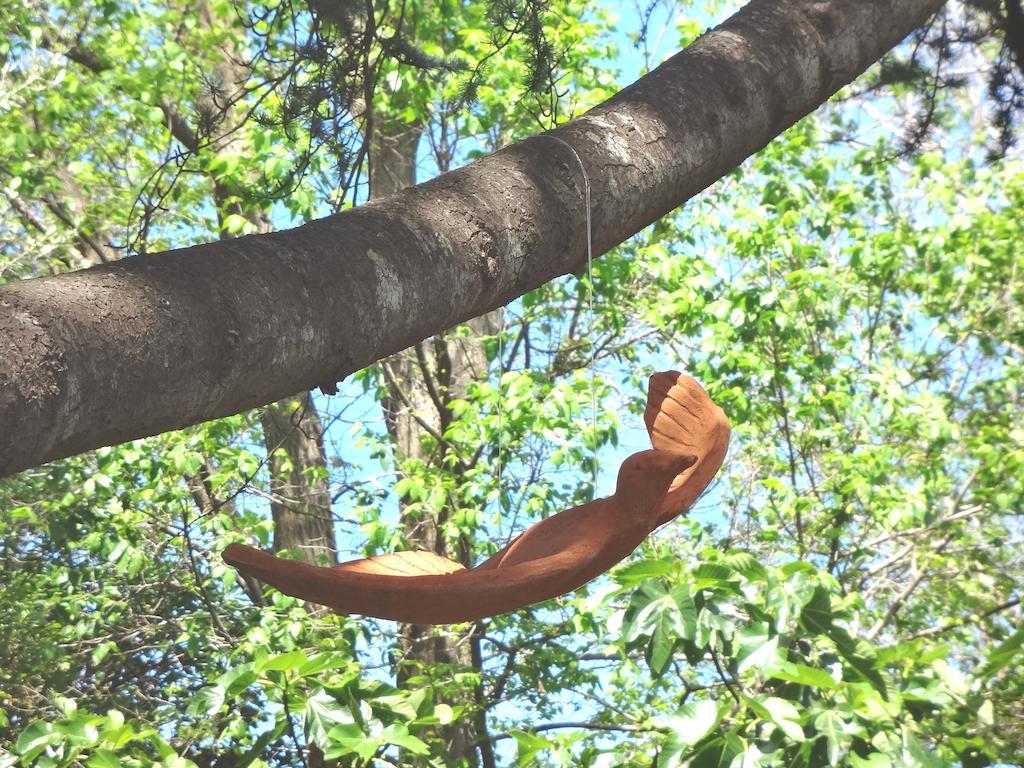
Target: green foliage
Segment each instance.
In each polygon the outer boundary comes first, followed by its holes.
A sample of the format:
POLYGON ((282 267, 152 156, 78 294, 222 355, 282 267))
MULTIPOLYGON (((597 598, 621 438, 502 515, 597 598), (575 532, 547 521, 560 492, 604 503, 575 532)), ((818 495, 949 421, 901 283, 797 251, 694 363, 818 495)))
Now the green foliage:
MULTIPOLYGON (((979 164, 965 124, 952 123, 939 150, 893 161, 891 145, 845 142, 869 126, 858 101, 800 124, 703 196, 593 264, 593 278, 557 280, 507 307, 500 327, 483 341, 490 367, 454 401, 442 429, 422 435, 422 458, 401 460, 371 415, 381 394, 373 370, 358 375, 351 392, 320 401, 333 451, 329 477, 342 548, 355 555, 401 549, 407 535, 391 514, 399 497, 413 516, 441 517, 439 533, 479 561, 533 521, 606 492, 610 477, 589 482, 596 455, 610 468, 647 439, 637 428, 646 374, 673 366, 697 375, 730 416, 735 438, 720 480, 691 513, 655 535, 626 563, 574 594, 475 626, 481 657, 468 666, 440 658, 395 685, 395 626, 332 616, 238 579, 217 554, 231 540, 271 544, 268 472, 253 413, 59 462, 0 481, 0 765, 87 766, 295 765, 451 764, 444 727, 467 721, 496 746, 499 765, 972 767, 1023 761, 1024 635, 1019 628, 1024 441, 1022 409, 1024 170, 1019 161, 979 164)), ((249 29, 230 23, 235 6, 212 3, 213 26, 192 11, 126 3, 49 3, 45 14, 20 1, 5 6, 6 87, 0 94, 3 279, 43 274, 97 261, 89 239, 110 246, 108 257, 249 231, 268 210, 279 221, 300 221, 342 203, 336 158, 308 154, 314 131, 286 124, 287 98, 271 87, 248 95, 266 114, 239 123, 229 150, 208 144, 168 159, 168 100, 203 135, 202 110, 225 45, 262 45, 283 56, 286 42, 267 20, 249 29), (103 55, 98 69, 58 54, 73 42, 103 55), (82 32, 53 43, 60 26, 82 32)), ((398 57, 377 58, 376 118, 423 129, 439 169, 569 117, 612 92, 610 15, 577 2, 552 3, 539 20, 555 55, 557 89, 531 90, 530 40, 516 37, 497 49, 485 3, 407 4, 408 23, 423 55, 468 66, 424 70, 398 57)), ((701 6, 675 25, 688 43, 700 30, 701 6)), ((269 57, 251 62, 253 81, 277 74, 269 57)), ((383 13, 381 35, 394 35, 397 17, 383 13)))

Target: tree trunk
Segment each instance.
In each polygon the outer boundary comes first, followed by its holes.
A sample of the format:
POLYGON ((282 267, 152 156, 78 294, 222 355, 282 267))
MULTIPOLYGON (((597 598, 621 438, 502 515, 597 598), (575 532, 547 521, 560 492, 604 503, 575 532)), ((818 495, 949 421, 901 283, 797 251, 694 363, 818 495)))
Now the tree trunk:
MULTIPOLYGON (((323 565, 337 563, 335 539, 322 423, 309 391, 268 405, 260 416, 268 462, 272 517, 274 521, 273 551, 292 550, 309 563, 323 565)), ((210 150, 222 156, 236 155, 244 151, 239 128, 245 117, 237 107, 242 102, 235 96, 245 92, 248 74, 230 36, 220 46, 221 60, 216 67, 214 81, 224 84, 225 93, 200 105, 200 110, 216 117, 217 131, 226 138, 211 142, 210 150)), ((239 201, 244 198, 238 191, 211 177, 214 201, 221 221, 222 238, 230 239, 222 222, 229 213, 242 216, 262 234, 271 231, 270 217, 265 210, 244 207, 239 201)), ((200 16, 211 30, 222 28, 226 20, 215 17, 216 11, 205 1, 200 7, 200 16)))
MULTIPOLYGON (((443 430, 450 417, 447 405, 451 398, 463 396, 471 378, 486 376, 488 365, 483 345, 476 337, 447 340, 442 335, 380 361, 386 394, 382 403, 387 429, 395 445, 396 461, 416 459, 430 465, 441 458, 424 453, 421 440, 428 429, 437 433, 443 430)), ((386 123, 375 130, 371 139, 370 159, 371 163, 370 187, 372 199, 389 196, 415 184, 417 147, 422 132, 420 127, 386 123)), ((423 667, 439 663, 467 667, 475 665, 471 645, 473 638, 462 637, 445 628, 400 623, 396 659, 396 678, 400 686, 423 667)), ((471 566, 471 553, 466 546, 453 548, 439 530, 449 513, 444 507, 434 515, 419 516, 410 512, 405 499, 400 499, 400 521, 411 548, 430 551, 471 566)), ((472 766, 477 765, 477 722, 467 719, 439 729, 445 741, 447 754, 472 766)), ((488 323, 484 317, 470 322, 482 328, 488 323)), ((467 696, 465 701, 448 703, 473 704, 472 696, 467 696)))
POLYGON ((291 230, 139 257, 70 274, 14 283, 0 288, 0 420, 6 438, 0 446, 0 473, 8 473, 76 452, 184 426, 270 402, 313 386, 331 387, 346 375, 446 328, 493 309, 559 275, 580 269, 586 258, 584 187, 579 160, 586 169, 592 195, 595 252, 601 254, 714 182, 853 79, 942 5, 942 0, 756 0, 633 85, 558 131, 528 139, 413 189, 291 230))
POLYGON ((337 563, 333 521, 321 421, 309 392, 267 407, 261 417, 266 449, 270 458, 269 464, 272 514, 274 522, 273 551, 291 550, 298 553, 304 561, 321 566, 337 563))
MULTIPOLYGON (((303 561, 318 565, 329 565, 337 562, 331 499, 329 488, 323 426, 310 392, 305 392, 282 399, 266 407, 260 417, 268 463, 272 518, 274 522, 273 552, 287 550, 297 553, 303 561)), ((219 110, 217 125, 225 139, 214 143, 210 148, 218 154, 231 155, 244 151, 239 128, 244 118, 236 106, 241 101, 230 97, 245 90, 247 71, 238 63, 242 60, 229 37, 221 46, 222 60, 217 66, 216 80, 229 86, 229 99, 221 105, 214 98, 205 108, 211 115, 219 110)), ((272 227, 268 211, 241 205, 238 191, 211 177, 214 201, 221 223, 222 239, 231 239, 223 222, 228 214, 242 215, 261 233, 268 233, 272 227)), ((325 764, 323 752, 316 744, 308 742, 303 764, 311 768, 322 768, 325 764)), ((220 27, 224 19, 216 20, 214 8, 203 2, 199 13, 211 29, 220 27)), ((326 612, 320 605, 306 604, 311 613, 326 612)))

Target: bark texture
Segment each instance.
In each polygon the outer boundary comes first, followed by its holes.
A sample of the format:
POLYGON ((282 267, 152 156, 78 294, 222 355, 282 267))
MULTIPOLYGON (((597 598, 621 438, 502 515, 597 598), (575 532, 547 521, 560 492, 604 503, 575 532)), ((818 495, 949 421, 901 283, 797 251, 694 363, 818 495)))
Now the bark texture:
MULTIPOLYGON (((396 459, 416 458, 428 464, 442 461, 441 454, 429 455, 422 448, 421 438, 429 430, 442 435, 451 419, 449 404, 453 399, 464 397, 469 383, 487 374, 487 359, 480 336, 492 332, 489 315, 469 321, 473 336, 448 338, 443 334, 381 362, 388 394, 383 403, 388 431, 395 442, 396 459)), ((473 651, 479 646, 478 627, 474 624, 462 633, 450 628, 443 629, 416 623, 401 623, 395 661, 396 678, 400 686, 424 667, 438 663, 480 669, 473 651)), ((414 514, 400 498, 402 525, 406 538, 413 547, 459 563, 463 567, 471 566, 472 553, 467 541, 452 542, 441 532, 452 511, 446 504, 434 513, 414 514)), ((445 740, 449 757, 462 759, 469 766, 479 765, 478 744, 486 734, 486 722, 483 708, 478 706, 477 717, 467 717, 438 729, 445 740)), ((448 702, 473 708, 474 702, 467 698, 448 702)), ((451 471, 457 475, 465 468, 455 467, 451 471)))
POLYGON ((266 447, 270 457, 269 466, 271 493, 271 510, 274 523, 273 551, 292 550, 305 562, 320 565, 336 563, 336 550, 331 499, 328 485, 322 422, 309 393, 305 392, 296 397, 281 401, 267 408, 261 418, 266 447))
MULTIPOLYGON (((470 320, 473 337, 446 339, 444 333, 381 361, 380 368, 386 393, 382 403, 386 426, 394 445, 396 462, 412 458, 428 464, 439 462, 442 457, 424 452, 421 438, 430 433, 442 435, 451 419, 448 404, 453 397, 464 397, 469 381, 487 375, 487 358, 478 334, 486 332, 487 317, 470 320)), ((434 663, 473 667, 473 644, 479 642, 470 627, 468 638, 457 632, 414 623, 400 623, 394 656, 396 680, 399 685, 434 663)), ((381 120, 370 138, 370 181, 371 199, 390 196, 415 184, 417 149, 422 129, 396 121, 381 120)), ((453 547, 440 530, 450 513, 446 505, 434 514, 415 514, 405 498, 399 498, 400 520, 406 538, 413 547, 448 560, 454 558, 464 567, 471 566, 469 546, 453 547)), ((484 712, 475 720, 467 717, 438 729, 444 739, 448 756, 470 766, 478 765, 477 743, 486 732, 485 727, 478 727, 484 712)), ((462 697, 447 703, 472 706, 473 701, 462 697)), ((414 765, 426 765, 420 759, 414 765)))
MULTIPOLYGON (((0 290, 0 473, 8 473, 80 451, 177 428, 271 402, 314 385, 329 387, 348 374, 448 327, 495 308, 557 276, 579 269, 585 260, 583 180, 571 149, 543 134, 383 200, 291 230, 138 257, 69 274, 14 283, 0 290)), ((735 16, 602 105, 554 132, 577 151, 591 180, 596 252, 605 252, 714 182, 857 76, 943 4, 943 0, 754 0, 735 16)))
MULTIPOLYGON (((336 547, 322 423, 310 393, 306 391, 267 406, 260 417, 268 463, 271 497, 271 512, 274 523, 273 551, 293 550, 304 562, 320 565, 336 563, 336 547)), ((215 116, 219 136, 204 149, 194 137, 193 152, 213 152, 222 157, 237 155, 245 150, 237 128, 245 118, 242 99, 247 87, 248 72, 232 38, 228 37, 218 48, 222 58, 215 68, 215 81, 225 84, 226 93, 218 97, 211 93, 204 94, 199 111, 215 116)), ((222 240, 232 239, 224 223, 228 213, 243 216, 262 234, 270 232, 272 227, 268 211, 259 208, 243 206, 241 191, 211 177, 213 197, 219 218, 222 240)), ((208 2, 199 4, 199 15, 208 30, 219 29, 229 25, 230 19, 219 18, 208 2)))

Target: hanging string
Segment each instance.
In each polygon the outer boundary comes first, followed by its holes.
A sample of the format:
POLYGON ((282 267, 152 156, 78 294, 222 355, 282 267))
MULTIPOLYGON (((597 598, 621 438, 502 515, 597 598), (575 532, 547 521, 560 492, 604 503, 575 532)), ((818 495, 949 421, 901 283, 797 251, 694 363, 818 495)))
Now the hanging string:
MULTIPOLYGON (((587 294, 588 312, 592 322, 595 316, 594 301, 592 216, 591 186, 586 168, 579 154, 572 145, 561 138, 552 134, 541 134, 541 136, 555 140, 569 149, 579 165, 584 183, 588 289, 587 294)), ((504 429, 503 388, 504 358, 504 336, 507 329, 504 308, 501 313, 500 327, 498 337, 498 440, 497 479, 499 514, 503 508, 504 429)), ((595 366, 596 360, 596 347, 592 347, 588 366, 591 401, 591 430, 593 455, 591 468, 592 494, 596 495, 598 468, 597 455, 598 451, 597 438, 597 396, 595 366)))
POLYGON ((505 308, 501 306, 499 310, 500 316, 500 324, 498 336, 498 364, 497 368, 498 376, 497 398, 498 402, 498 446, 497 469, 498 518, 503 514, 503 480, 502 476, 503 468, 504 445, 503 402, 504 346, 503 342, 506 329, 505 308))
MULTIPOLYGON (((580 168, 584 182, 587 258, 588 292, 588 312, 592 323, 595 317, 594 306, 594 283, 592 263, 593 259, 591 186, 585 166, 580 156, 573 146, 560 137, 550 133, 540 135, 555 140, 568 148, 575 158, 580 168)), ((589 379, 591 399, 591 425, 593 446, 592 469, 592 492, 596 495, 597 476, 598 472, 597 457, 597 400, 595 366, 596 360, 596 346, 592 345, 589 364, 589 379)))

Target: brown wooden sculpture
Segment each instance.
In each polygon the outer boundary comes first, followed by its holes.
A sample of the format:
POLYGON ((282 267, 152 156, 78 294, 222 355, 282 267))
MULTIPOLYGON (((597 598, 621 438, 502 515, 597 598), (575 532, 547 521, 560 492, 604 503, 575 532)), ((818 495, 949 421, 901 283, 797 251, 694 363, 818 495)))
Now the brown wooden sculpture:
POLYGON ((575 507, 538 522, 484 563, 470 569, 428 551, 397 552, 322 568, 283 558, 244 545, 232 544, 223 553, 224 560, 249 576, 259 579, 287 594, 349 614, 359 614, 419 624, 456 623, 504 613, 572 591, 627 557, 652 530, 686 510, 705 489, 724 459, 730 433, 727 420, 696 381, 675 371, 651 376, 645 420, 654 448, 629 456, 620 468, 614 495, 575 507))

